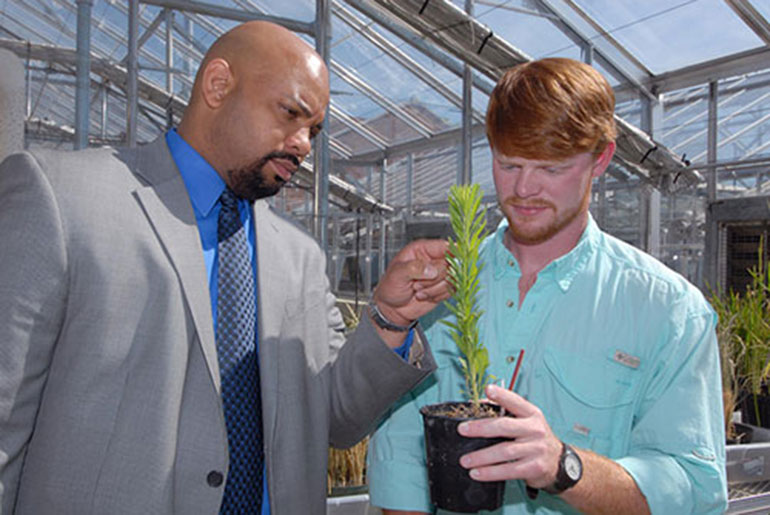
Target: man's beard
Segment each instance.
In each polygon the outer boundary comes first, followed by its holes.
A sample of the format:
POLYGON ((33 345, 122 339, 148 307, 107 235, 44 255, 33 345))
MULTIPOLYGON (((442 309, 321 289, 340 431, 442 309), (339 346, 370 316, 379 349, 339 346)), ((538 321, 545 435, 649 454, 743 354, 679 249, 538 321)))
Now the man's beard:
MULTIPOLYGON (((550 209, 556 214, 555 218, 545 225, 538 227, 531 228, 523 224, 519 225, 515 223, 513 216, 509 217, 509 229, 515 241, 525 245, 534 245, 542 243, 549 240, 559 233, 577 218, 587 212, 590 201, 591 187, 590 189, 590 182, 578 205, 570 208, 565 208, 559 211, 554 203, 544 200, 540 200, 528 203, 529 205, 534 206, 546 207, 550 209)), ((514 196, 505 200, 505 203, 526 203, 522 200, 514 196)))
POLYGON ((227 172, 229 179, 229 186, 237 196, 252 202, 259 199, 269 197, 278 193, 285 183, 281 177, 276 175, 274 179, 270 182, 265 176, 264 167, 271 159, 282 159, 291 161, 297 167, 299 167, 299 161, 295 155, 283 152, 271 152, 250 164, 227 172))

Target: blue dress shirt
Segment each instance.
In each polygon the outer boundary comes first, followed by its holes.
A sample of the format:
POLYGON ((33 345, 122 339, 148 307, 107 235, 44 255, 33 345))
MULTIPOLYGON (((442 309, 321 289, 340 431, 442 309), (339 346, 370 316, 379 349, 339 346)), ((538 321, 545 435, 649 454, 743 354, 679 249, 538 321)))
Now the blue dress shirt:
MULTIPOLYGON (((213 167, 174 130, 166 132, 166 141, 170 152, 180 172, 191 200, 201 240, 209 287, 212 316, 215 322, 214 327, 216 332, 217 308, 217 275, 218 269, 217 250, 218 246, 217 235, 218 218, 221 207, 219 199, 226 186, 223 180, 213 167)), ((242 222, 248 229, 248 244, 255 278, 257 278, 255 243, 255 233, 253 219, 253 211, 249 202, 245 200, 239 200, 239 210, 242 222)), ((263 492, 262 515, 269 515, 270 511, 266 469, 263 474, 264 481, 263 492)), ((259 301, 258 296, 255 291, 255 298, 259 301)))

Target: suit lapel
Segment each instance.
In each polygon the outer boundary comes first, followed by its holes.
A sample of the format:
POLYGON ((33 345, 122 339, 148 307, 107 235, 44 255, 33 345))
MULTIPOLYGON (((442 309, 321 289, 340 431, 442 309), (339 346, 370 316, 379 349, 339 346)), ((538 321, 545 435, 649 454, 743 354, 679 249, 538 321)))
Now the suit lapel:
POLYGON ((188 304, 213 384, 219 393, 220 387, 218 364, 206 270, 199 232, 189 196, 180 174, 167 148, 165 138, 161 136, 154 142, 138 151, 135 172, 146 180, 150 185, 138 189, 134 192, 178 276, 188 304))
MULTIPOLYGON (((276 216, 270 209, 266 200, 260 200, 254 203, 254 213, 258 278, 258 322, 262 407, 265 448, 271 451, 275 449, 274 440, 276 430, 280 367, 278 343, 282 326, 286 291, 285 278, 285 269, 280 266, 285 258, 280 255, 280 233, 275 223, 276 216)), ((272 460, 268 455, 268 466, 272 460)))

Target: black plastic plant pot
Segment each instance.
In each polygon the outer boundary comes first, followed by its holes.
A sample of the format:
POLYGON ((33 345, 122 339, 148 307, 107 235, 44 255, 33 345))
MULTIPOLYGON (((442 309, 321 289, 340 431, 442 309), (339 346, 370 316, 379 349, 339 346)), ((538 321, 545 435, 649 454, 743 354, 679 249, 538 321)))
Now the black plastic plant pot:
MULTIPOLYGON (((453 407, 471 404, 467 402, 448 402, 425 406, 419 410, 423 417, 429 483, 432 503, 440 509, 463 513, 473 513, 483 510, 494 510, 502 506, 505 481, 481 482, 471 479, 469 471, 459 464, 461 455, 504 441, 498 438, 465 438, 456 431, 460 423, 471 418, 454 417, 447 414, 453 407)), ((499 412, 499 405, 491 407, 499 412)))

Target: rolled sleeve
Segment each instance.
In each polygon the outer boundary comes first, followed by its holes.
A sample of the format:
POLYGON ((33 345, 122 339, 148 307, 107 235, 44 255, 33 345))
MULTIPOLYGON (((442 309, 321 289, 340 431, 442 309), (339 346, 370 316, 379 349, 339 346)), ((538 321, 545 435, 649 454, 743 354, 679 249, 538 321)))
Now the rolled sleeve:
POLYGON ((632 433, 631 447, 628 455, 617 460, 630 474, 647 500, 652 514, 685 513, 711 514, 723 513, 727 506, 727 493, 725 463, 725 443, 718 350, 714 328, 716 320, 712 312, 687 316, 678 327, 674 345, 670 348, 668 357, 663 361, 649 388, 632 433))
POLYGON ((691 458, 662 455, 653 451, 616 460, 632 477, 647 501, 652 514, 688 513, 707 514, 722 514, 726 508, 726 491, 724 491, 723 462, 720 466, 715 458, 709 460, 693 454, 691 458))

